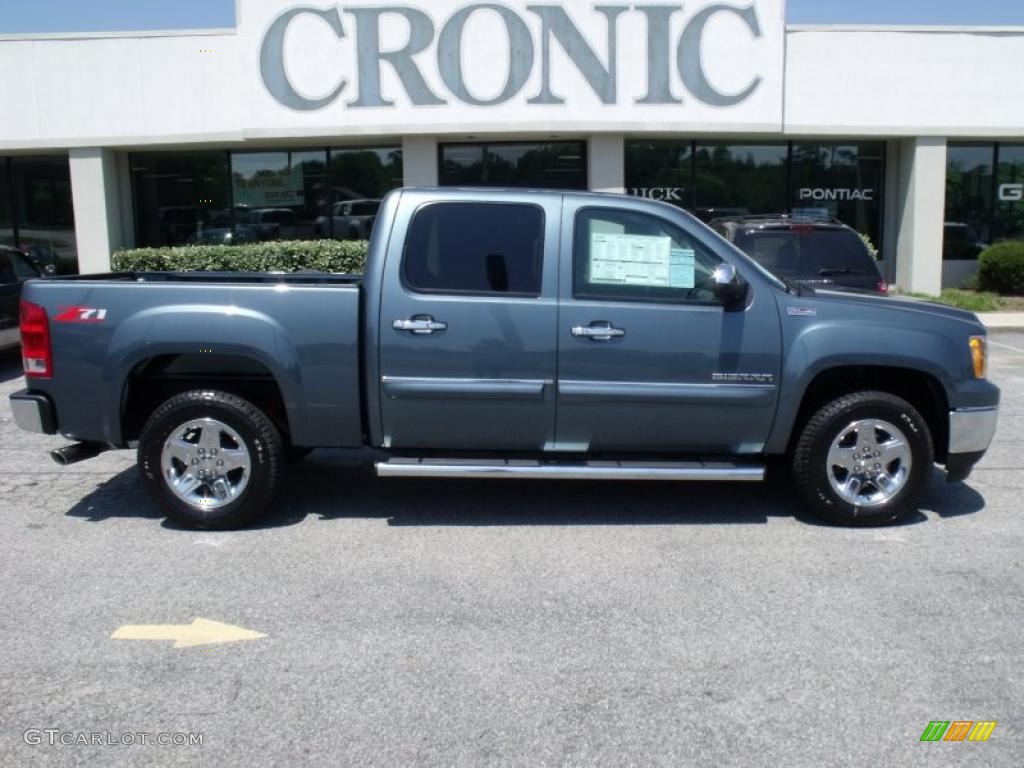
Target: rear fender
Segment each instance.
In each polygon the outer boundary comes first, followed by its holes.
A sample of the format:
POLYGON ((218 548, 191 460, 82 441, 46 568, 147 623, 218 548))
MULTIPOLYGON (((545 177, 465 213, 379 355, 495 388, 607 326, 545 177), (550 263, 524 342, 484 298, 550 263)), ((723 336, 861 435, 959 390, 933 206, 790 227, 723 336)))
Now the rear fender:
POLYGON ((108 440, 115 445, 123 443, 121 418, 123 400, 131 373, 142 363, 157 356, 180 354, 211 354, 235 356, 255 360, 271 372, 282 394, 293 440, 300 444, 306 432, 302 379, 297 348, 280 324, 268 315, 244 308, 209 305, 177 305, 157 307, 139 312, 119 324, 111 339, 104 374, 109 400, 104 412, 109 415, 105 428, 108 440))

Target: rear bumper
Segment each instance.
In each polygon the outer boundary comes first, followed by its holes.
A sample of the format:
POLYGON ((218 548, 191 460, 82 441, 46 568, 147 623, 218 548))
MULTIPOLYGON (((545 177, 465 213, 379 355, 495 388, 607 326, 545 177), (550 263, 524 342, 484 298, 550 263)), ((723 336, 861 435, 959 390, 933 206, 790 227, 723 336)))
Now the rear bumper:
POLYGON ((23 430, 31 432, 46 434, 55 434, 57 430, 57 423, 55 409, 53 403, 47 395, 27 390, 21 390, 10 395, 9 400, 16 425, 23 430))
POLYGON ((946 465, 948 481, 953 482, 966 479, 977 462, 982 458, 992 442, 996 429, 998 417, 998 407, 955 409, 949 413, 949 447, 946 465))

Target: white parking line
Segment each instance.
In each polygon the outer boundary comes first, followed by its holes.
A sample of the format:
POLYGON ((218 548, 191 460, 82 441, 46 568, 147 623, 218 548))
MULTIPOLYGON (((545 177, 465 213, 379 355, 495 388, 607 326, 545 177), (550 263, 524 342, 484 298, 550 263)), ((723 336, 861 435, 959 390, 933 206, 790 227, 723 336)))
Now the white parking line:
POLYGON ((990 338, 988 341, 989 344, 1011 350, 1020 354, 1024 354, 1024 350, 1014 346, 995 341, 990 338))

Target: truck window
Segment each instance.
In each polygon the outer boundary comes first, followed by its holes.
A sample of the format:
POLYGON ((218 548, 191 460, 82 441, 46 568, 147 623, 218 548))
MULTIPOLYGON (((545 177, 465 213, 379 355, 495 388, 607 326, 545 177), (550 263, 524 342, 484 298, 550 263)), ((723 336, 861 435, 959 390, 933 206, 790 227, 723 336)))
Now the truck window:
POLYGON ((16 282, 15 276, 10 264, 7 253, 1 250, 0 251, 0 284, 7 284, 16 282))
POLYGON ((11 267, 17 280, 21 281, 40 277, 40 271, 34 266, 24 257, 19 254, 10 254, 11 267))
POLYGON ((472 203, 453 202, 430 204, 419 209, 414 216, 407 236, 403 261, 403 279, 408 288, 421 292, 498 294, 536 297, 540 295, 544 244, 544 213, 540 207, 526 204, 472 203))
POLYGON ((713 273, 722 261, 677 227, 666 221, 649 215, 621 210, 592 208, 580 211, 577 216, 574 240, 574 297, 620 301, 719 303, 714 294, 713 273))

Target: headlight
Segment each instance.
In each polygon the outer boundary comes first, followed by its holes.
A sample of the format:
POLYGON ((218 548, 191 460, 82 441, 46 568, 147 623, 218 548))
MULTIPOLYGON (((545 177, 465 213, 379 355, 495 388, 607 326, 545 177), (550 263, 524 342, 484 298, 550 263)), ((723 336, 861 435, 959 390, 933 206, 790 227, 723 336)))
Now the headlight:
POLYGON ((976 379, 982 379, 986 378, 987 370, 987 344, 985 336, 971 336, 969 342, 974 373, 976 379))

